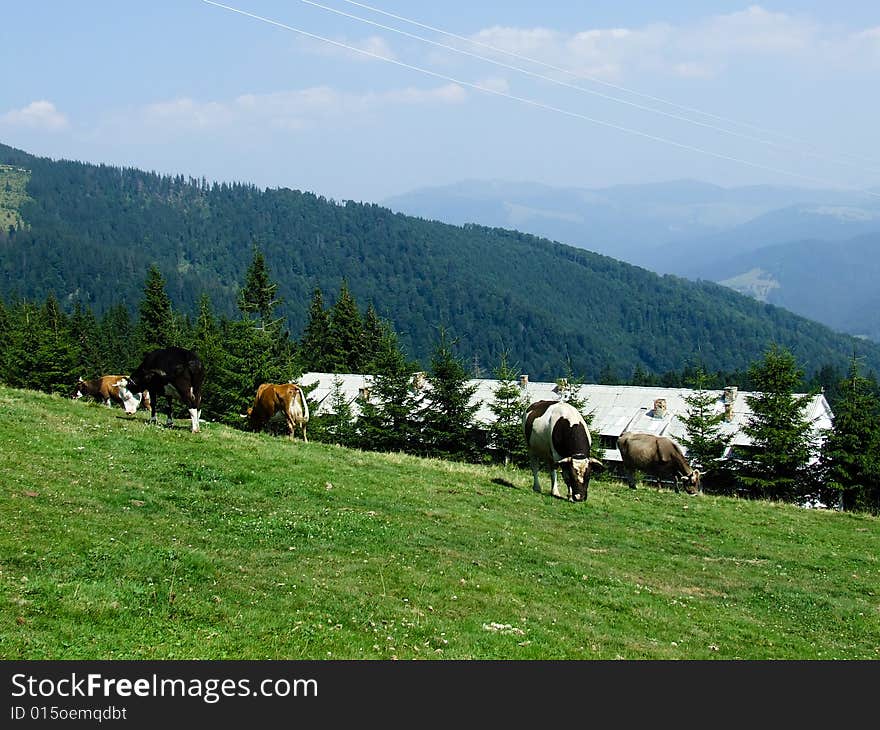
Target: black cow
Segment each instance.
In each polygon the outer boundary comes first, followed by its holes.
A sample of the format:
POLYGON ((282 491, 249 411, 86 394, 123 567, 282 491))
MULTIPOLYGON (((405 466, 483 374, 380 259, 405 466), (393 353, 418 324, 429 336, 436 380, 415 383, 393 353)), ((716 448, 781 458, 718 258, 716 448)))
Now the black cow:
POLYGON ((582 415, 569 403, 562 401, 543 400, 531 404, 524 415, 523 426, 533 474, 533 490, 541 492, 538 476, 541 464, 550 470, 551 482, 551 495, 561 497, 558 490, 556 469, 560 468, 568 490, 568 500, 573 501, 582 501, 587 499, 591 472, 605 469, 602 462, 590 456, 591 436, 582 415))
POLYGON ((199 426, 202 388, 205 376, 204 366, 196 353, 190 350, 174 346, 148 352, 140 365, 126 380, 123 386, 133 393, 148 392, 150 397, 151 411, 151 422, 157 422, 157 408, 160 396, 166 396, 167 426, 172 425, 172 399, 175 395, 188 407, 192 422, 192 432, 199 432, 199 426))

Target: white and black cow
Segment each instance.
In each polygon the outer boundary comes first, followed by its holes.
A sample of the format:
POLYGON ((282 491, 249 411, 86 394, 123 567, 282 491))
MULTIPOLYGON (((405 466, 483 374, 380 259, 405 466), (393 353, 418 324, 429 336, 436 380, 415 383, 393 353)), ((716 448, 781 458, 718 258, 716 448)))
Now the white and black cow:
POLYGON ((686 491, 692 495, 700 491, 700 472, 692 468, 685 457, 682 447, 671 438, 646 433, 626 432, 618 436, 618 445, 627 481, 631 489, 636 489, 636 472, 641 471, 656 478, 658 486, 662 477, 673 477, 675 491, 679 492, 679 482, 683 481, 686 491))
POLYGON ((122 386, 134 393, 149 392, 151 404, 151 422, 157 422, 157 408, 160 396, 166 396, 167 426, 173 425, 172 408, 172 398, 177 397, 188 407, 192 422, 192 432, 198 432, 199 428, 202 388, 205 376, 204 366, 196 353, 180 347, 173 346, 148 352, 139 367, 126 378, 122 386))
POLYGON ((560 497, 557 481, 557 469, 561 469, 563 478, 568 488, 568 500, 573 501, 587 500, 589 480, 592 472, 604 469, 602 462, 590 456, 591 438, 587 425, 581 414, 569 403, 562 401, 543 400, 530 404, 523 417, 523 428, 533 474, 533 490, 541 492, 538 475, 542 465, 549 470, 551 479, 551 495, 560 497))

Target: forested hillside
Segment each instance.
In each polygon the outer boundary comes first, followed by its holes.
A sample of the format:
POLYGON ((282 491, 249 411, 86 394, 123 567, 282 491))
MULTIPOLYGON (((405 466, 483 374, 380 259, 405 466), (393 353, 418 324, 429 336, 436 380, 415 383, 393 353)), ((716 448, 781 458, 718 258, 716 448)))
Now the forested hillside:
POLYGON ((306 322, 313 289, 337 293, 343 281, 363 306, 370 304, 393 325, 410 356, 426 361, 442 325, 460 341, 460 351, 487 371, 495 367, 505 349, 522 370, 542 379, 561 375, 568 359, 575 373, 590 380, 610 371, 627 377, 636 367, 658 374, 700 361, 710 370, 740 370, 759 357, 771 341, 787 347, 810 373, 827 363, 842 368, 855 351, 869 370, 880 371, 880 346, 842 335, 782 309, 762 304, 720 286, 657 275, 614 259, 517 232, 476 226, 452 226, 397 214, 377 205, 331 201, 314 194, 286 189, 260 189, 248 184, 216 184, 128 169, 38 158, 0 144, 0 163, 29 171, 25 195, 14 196, 20 221, 0 231, 0 296, 42 299, 52 291, 67 309, 78 300, 100 314, 118 303, 135 310, 150 263, 156 263, 168 282, 168 292, 176 309, 194 314, 200 294, 208 293, 217 312, 230 314, 255 244, 263 251, 283 302, 278 312, 287 317, 292 335, 298 338, 306 322))

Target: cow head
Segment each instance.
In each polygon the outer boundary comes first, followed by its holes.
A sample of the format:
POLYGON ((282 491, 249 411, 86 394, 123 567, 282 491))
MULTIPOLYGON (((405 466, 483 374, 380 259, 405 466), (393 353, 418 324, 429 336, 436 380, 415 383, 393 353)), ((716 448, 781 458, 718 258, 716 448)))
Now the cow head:
POLYGON ((701 489, 701 473, 697 470, 691 470, 693 471, 682 479, 687 493, 691 495, 697 494, 701 489))
POLYGON ((598 472, 604 470, 604 465, 601 461, 583 454, 577 454, 556 461, 561 471, 563 479, 569 489, 569 500, 574 501, 586 501, 588 494, 588 488, 591 472, 598 472))
POLYGON ((74 399, 78 399, 83 397, 85 393, 84 389, 85 387, 85 378, 80 378, 76 383, 72 397, 74 399))
POLYGON ((139 407, 142 397, 140 393, 136 394, 131 391, 128 386, 128 378, 123 378, 113 384, 117 391, 122 401, 123 408, 128 415, 134 415, 139 407))

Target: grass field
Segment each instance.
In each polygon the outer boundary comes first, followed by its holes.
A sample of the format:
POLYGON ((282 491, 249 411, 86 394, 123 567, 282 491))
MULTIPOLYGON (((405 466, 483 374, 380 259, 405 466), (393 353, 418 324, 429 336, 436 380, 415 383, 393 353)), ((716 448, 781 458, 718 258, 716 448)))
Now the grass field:
POLYGON ((133 419, 120 411, 28 391, 0 389, 0 659, 880 659, 880 525, 875 517, 804 509, 782 504, 682 493, 594 480, 585 505, 555 499, 532 490, 530 472, 356 451, 235 430, 208 422, 197 435, 183 418, 171 429, 148 425, 143 411, 133 419))

